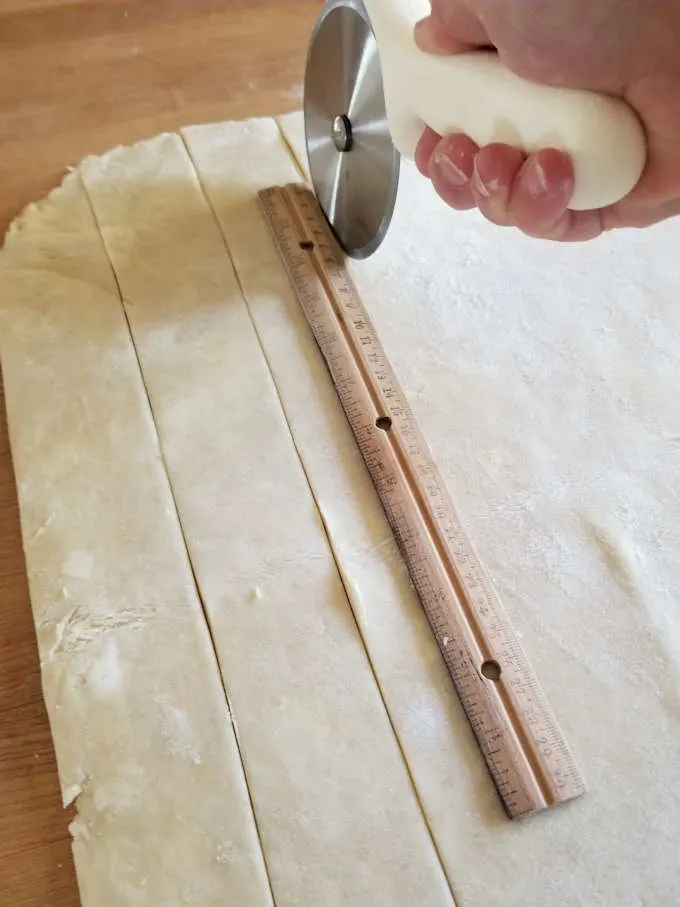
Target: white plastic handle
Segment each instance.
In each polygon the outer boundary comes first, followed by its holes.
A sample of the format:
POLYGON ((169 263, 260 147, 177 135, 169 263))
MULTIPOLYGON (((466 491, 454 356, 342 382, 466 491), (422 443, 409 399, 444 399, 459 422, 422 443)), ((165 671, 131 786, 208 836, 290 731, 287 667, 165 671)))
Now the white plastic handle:
POLYGON ((647 150, 643 128, 634 111, 621 99, 590 92, 542 85, 522 79, 503 66, 495 54, 481 51, 454 56, 438 56, 421 52, 413 39, 413 24, 431 11, 428 0, 363 0, 378 43, 389 128, 395 145, 404 157, 411 159, 425 123, 439 134, 464 133, 480 146, 493 142, 509 143, 528 152, 551 146, 571 154, 576 182, 569 208, 576 210, 605 207, 622 199, 636 186, 644 168, 647 150))

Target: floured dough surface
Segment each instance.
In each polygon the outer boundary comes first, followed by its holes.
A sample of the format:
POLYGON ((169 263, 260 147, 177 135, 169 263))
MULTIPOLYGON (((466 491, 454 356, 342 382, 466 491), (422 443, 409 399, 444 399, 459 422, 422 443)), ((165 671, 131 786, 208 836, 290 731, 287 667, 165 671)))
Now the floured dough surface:
POLYGON ((218 666, 203 616, 134 351, 110 267, 80 178, 72 174, 54 195, 15 226, 0 257, 0 347, 32 605, 39 645, 44 693, 56 748, 64 802, 75 802, 79 812, 71 827, 75 860, 84 905, 220 904, 227 889, 237 902, 269 907, 272 901, 245 780, 218 666))
POLYGON ((300 115, 284 118, 200 126, 85 161, 48 202, 26 212, 0 255, 0 344, 26 551, 47 701, 65 798, 78 797, 74 845, 83 905, 368 905, 665 907, 680 899, 680 621, 676 604, 680 539, 680 278, 674 269, 680 226, 672 221, 647 231, 613 234, 585 246, 539 243, 446 210, 409 164, 404 166, 396 215, 386 241, 372 259, 349 266, 474 543, 489 570, 590 786, 585 799, 517 824, 506 821, 329 380, 257 206, 258 188, 301 178, 289 148, 304 162, 300 115))

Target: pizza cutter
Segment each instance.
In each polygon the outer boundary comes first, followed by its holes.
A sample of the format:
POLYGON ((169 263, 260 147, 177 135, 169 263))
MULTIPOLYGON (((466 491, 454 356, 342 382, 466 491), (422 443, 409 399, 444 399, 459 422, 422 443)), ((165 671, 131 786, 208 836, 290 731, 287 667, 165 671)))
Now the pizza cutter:
POLYGON ((428 0, 327 0, 315 25, 309 46, 304 87, 304 119, 308 161, 313 187, 323 212, 345 253, 358 260, 374 254, 388 231, 396 200, 401 158, 412 159, 425 124, 440 134, 465 133, 480 146, 493 142, 508 143, 529 152, 550 146, 570 153, 574 165, 575 187, 569 208, 576 210, 600 208, 621 200, 635 187, 644 168, 647 151, 643 128, 633 110, 621 99, 590 92, 542 85, 523 79, 505 68, 495 53, 481 50, 451 57, 421 53, 413 37, 413 24, 431 12, 428 0))

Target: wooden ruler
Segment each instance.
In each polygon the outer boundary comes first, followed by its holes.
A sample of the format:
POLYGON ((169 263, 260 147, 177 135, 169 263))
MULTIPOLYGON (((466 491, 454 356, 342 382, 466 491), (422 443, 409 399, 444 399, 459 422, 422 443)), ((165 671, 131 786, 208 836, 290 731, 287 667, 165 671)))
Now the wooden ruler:
POLYGON ((304 186, 292 184, 260 191, 260 202, 293 285, 324 359, 461 701, 509 817, 515 819, 575 798, 586 792, 585 784, 534 674, 489 579, 461 527, 441 477, 344 263, 342 254, 312 192, 304 186))

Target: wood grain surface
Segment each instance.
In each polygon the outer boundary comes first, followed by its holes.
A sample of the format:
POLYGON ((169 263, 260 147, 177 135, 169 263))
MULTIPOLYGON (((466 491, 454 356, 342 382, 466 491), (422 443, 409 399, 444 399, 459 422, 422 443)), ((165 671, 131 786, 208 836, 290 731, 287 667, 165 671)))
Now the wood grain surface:
MULTIPOLYGON (((321 0, 21 0, 0 0, 0 235, 25 204, 38 199, 61 180, 65 169, 86 155, 189 124, 299 110, 307 40, 321 0)), ((0 903, 20 907, 79 907, 67 827, 72 815, 62 809, 51 738, 41 692, 38 657, 28 595, 3 397, 0 409, 0 903)))

